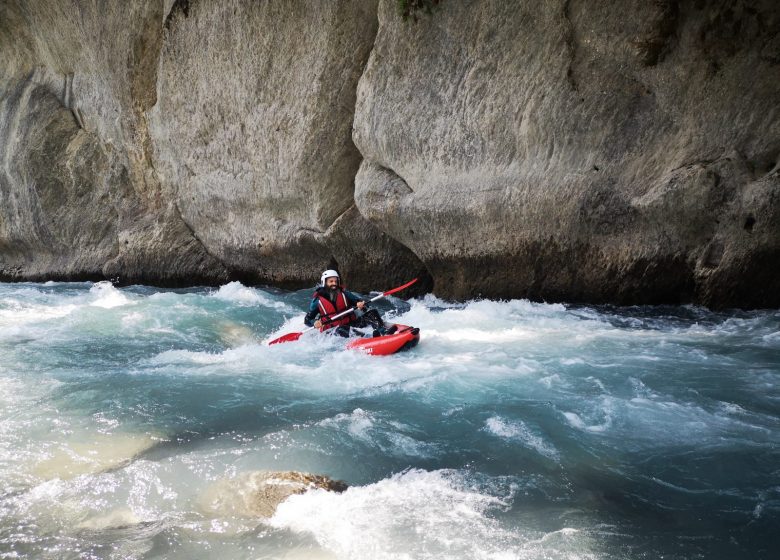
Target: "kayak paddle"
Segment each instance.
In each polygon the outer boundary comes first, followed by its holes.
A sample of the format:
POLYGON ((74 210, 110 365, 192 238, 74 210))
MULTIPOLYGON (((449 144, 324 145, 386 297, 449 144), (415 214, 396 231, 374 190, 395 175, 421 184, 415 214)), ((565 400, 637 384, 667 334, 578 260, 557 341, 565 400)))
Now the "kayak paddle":
MULTIPOLYGON (((305 333, 315 328, 313 325, 300 332, 295 332, 289 333, 268 342, 268 345, 296 341, 305 333)), ((376 301, 384 297, 400 291, 414 284, 418 279, 416 278, 403 285, 389 290, 382 293, 369 300, 369 303, 376 301)), ((355 311, 356 308, 353 307, 339 313, 327 319, 329 322, 347 315, 355 311)))

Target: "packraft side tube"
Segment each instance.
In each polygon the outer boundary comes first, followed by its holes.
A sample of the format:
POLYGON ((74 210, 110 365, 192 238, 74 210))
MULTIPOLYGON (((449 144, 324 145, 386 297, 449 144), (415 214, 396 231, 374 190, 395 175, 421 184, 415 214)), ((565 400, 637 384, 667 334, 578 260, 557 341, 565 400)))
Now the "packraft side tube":
POLYGON ((361 338, 350 341, 347 345, 347 348, 359 350, 368 354, 375 355, 389 355, 412 348, 419 342, 419 328, 397 324, 398 330, 393 334, 369 338, 361 338))

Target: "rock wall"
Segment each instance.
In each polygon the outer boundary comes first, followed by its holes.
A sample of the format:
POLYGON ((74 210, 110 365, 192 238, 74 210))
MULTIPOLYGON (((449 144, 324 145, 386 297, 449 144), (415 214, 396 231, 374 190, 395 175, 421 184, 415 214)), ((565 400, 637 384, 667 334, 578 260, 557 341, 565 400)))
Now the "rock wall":
POLYGON ((403 21, 394 1, 190 1, 111 2, 2 0, 0 14, 0 280, 101 278, 169 285, 224 282, 231 279, 288 286, 311 285, 322 268, 338 266, 354 289, 382 288, 419 275, 422 287, 450 299, 480 296, 623 303, 696 302, 714 306, 780 306, 780 108, 780 7, 774 2, 630 0, 616 10, 613 2, 588 0, 440 1, 432 12, 403 21))
POLYGON ((312 285, 323 268, 338 266, 355 289, 381 288, 417 274, 428 280, 426 269, 413 253, 374 227, 354 210, 353 181, 361 158, 350 138, 356 87, 377 30, 376 2, 320 1, 228 2, 164 1, 87 3, 8 0, 0 5, 0 51, 9 61, 0 80, 0 137, 6 156, 0 164, 0 280, 103 278, 168 285, 215 284, 231 279, 291 286, 312 285))
POLYGON ((359 85, 353 138, 364 159, 356 180, 355 200, 361 213, 419 256, 433 275, 437 293, 452 297, 529 297, 537 299, 627 303, 695 301, 711 305, 780 305, 780 277, 771 263, 780 261, 780 180, 778 176, 780 149, 780 10, 775 2, 624 2, 567 0, 539 2, 443 2, 434 14, 408 26, 397 20, 392 1, 380 4, 380 27, 371 57, 359 85))
POLYGON ((371 226, 354 208, 354 178, 362 158, 350 139, 357 84, 377 32, 376 2, 320 2, 235 2, 231 4, 203 2, 179 3, 167 16, 158 87, 159 101, 150 115, 156 150, 156 169, 175 187, 175 202, 189 228, 206 249, 238 276, 253 282, 311 285, 325 267, 339 266, 354 287, 376 287, 377 277, 364 278, 366 270, 376 270, 383 286, 425 269, 413 254, 371 226), (390 264, 401 264, 397 271, 390 264))
POLYGON ((0 100, 0 142, 3 158, 0 162, 0 278, 14 280, 106 278, 162 284, 225 281, 228 271, 207 253, 188 230, 171 201, 170 189, 160 182, 150 158, 150 141, 145 112, 156 103, 156 72, 162 36, 163 3, 15 2, 0 2, 0 100))

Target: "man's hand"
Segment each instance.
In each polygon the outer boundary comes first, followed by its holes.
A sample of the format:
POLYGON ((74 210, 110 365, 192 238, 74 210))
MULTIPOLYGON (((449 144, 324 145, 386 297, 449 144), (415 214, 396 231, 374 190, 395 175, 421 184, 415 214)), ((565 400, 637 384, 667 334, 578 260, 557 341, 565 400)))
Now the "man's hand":
POLYGON ((318 320, 315 321, 313 325, 315 328, 320 329, 322 326, 322 321, 318 319, 318 320))
POLYGON ((361 310, 365 307, 365 302, 363 301, 358 301, 356 305, 357 308, 361 310))

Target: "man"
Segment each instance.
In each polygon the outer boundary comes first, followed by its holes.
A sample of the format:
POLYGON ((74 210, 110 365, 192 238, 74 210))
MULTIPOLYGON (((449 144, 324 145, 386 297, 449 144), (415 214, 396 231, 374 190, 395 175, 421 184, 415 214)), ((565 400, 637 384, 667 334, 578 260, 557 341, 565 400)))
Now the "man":
POLYGON ((327 270, 322 273, 320 284, 315 292, 308 312, 304 321, 307 326, 313 326, 322 331, 335 328, 335 334, 345 337, 350 336, 350 327, 374 327, 374 336, 394 333, 396 329, 394 325, 389 328, 386 327, 377 310, 373 309, 366 311, 366 302, 351 292, 343 289, 338 272, 334 270, 327 270), (333 320, 329 318, 351 308, 356 308, 356 310, 342 317, 333 320))

